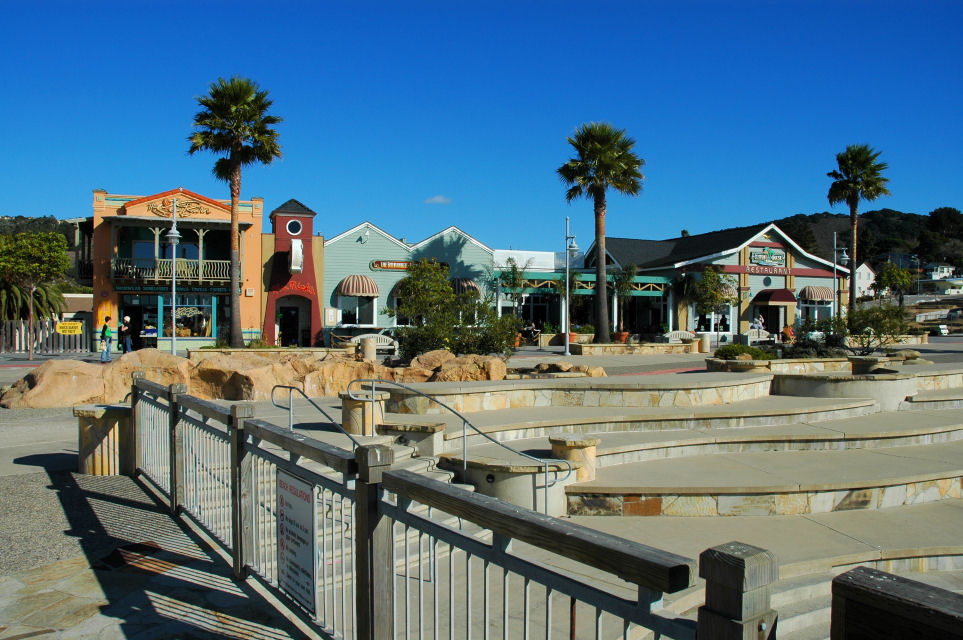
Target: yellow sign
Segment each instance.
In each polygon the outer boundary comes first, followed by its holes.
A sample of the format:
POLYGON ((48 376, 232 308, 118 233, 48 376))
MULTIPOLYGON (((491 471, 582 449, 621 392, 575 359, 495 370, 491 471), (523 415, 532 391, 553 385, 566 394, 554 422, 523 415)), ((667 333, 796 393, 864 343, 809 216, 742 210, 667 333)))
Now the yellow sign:
POLYGON ((56 333, 64 335, 82 335, 83 323, 79 321, 68 321, 66 322, 59 322, 56 327, 56 333))

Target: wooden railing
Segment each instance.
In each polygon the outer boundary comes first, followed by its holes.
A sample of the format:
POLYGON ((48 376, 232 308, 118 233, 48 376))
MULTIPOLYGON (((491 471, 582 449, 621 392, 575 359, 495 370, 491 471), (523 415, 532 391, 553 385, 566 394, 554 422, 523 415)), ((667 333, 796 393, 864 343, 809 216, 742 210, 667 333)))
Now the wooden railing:
MULTIPOLYGON (((112 262, 112 279, 148 280, 155 281, 170 281, 172 273, 172 259, 142 259, 114 258, 112 262)), ((228 281, 230 277, 230 260, 192 260, 178 258, 177 263, 177 279, 187 281, 228 281)))

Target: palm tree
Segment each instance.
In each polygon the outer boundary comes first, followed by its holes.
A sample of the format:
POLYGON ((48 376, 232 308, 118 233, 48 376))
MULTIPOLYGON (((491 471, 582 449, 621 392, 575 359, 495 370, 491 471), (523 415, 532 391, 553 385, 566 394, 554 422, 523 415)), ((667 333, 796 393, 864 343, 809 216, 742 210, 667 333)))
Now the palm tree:
MULTIPOLYGON (((856 292, 854 277, 857 264, 857 240, 858 206, 860 200, 872 201, 883 195, 891 195, 886 186, 888 179, 880 174, 889 167, 887 163, 876 161, 880 154, 865 144, 848 145, 846 150, 836 155, 838 169, 827 173, 834 181, 829 188, 828 197, 830 205, 844 202, 849 206, 851 231, 849 246, 851 266, 849 278, 849 309, 850 315, 855 310, 856 292)), ((834 263, 837 256, 833 256, 834 263)))
POLYGON ((606 285, 605 235, 606 191, 610 187, 625 195, 638 195, 644 177, 640 170, 645 161, 633 153, 634 140, 625 135, 625 130, 616 129, 609 124, 592 122, 582 125, 576 129, 574 136, 567 139, 578 155, 558 168, 557 172, 564 184, 571 186, 566 193, 567 202, 582 196, 591 197, 594 205, 595 225, 596 282, 595 287, 595 343, 606 343, 610 342, 606 285))
POLYGON ((212 171, 215 177, 229 183, 231 199, 231 226, 230 235, 231 277, 230 296, 231 306, 230 345, 235 348, 243 346, 240 310, 241 269, 240 262, 239 204, 241 185, 241 167, 255 163, 268 164, 281 155, 277 131, 270 127, 281 122, 281 118, 266 113, 273 103, 268 97, 268 92, 249 79, 235 76, 227 80, 220 78, 210 86, 209 95, 196 98, 202 110, 195 115, 193 124, 194 132, 189 138, 191 156, 200 149, 227 155, 217 160, 212 171))

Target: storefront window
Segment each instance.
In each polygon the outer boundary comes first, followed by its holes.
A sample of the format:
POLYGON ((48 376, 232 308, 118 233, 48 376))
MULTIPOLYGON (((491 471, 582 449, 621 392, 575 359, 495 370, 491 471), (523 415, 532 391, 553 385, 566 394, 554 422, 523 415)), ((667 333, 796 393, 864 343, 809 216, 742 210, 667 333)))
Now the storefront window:
POLYGON ((695 326, 692 329, 696 331, 705 332, 712 332, 727 333, 732 330, 732 306, 727 306, 719 307, 714 314, 696 314, 694 306, 691 309, 691 317, 696 318, 695 326))
POLYGON ((339 305, 342 315, 341 325, 366 325, 373 326, 375 322, 375 311, 377 298, 368 297, 346 296, 339 296, 339 305))
MULTIPOLYGON (((175 311, 176 331, 176 337, 212 337, 213 328, 212 317, 212 295, 177 295, 177 307, 175 311)), ((171 336, 170 307, 171 296, 167 295, 162 297, 166 316, 163 324, 163 336, 171 336)))

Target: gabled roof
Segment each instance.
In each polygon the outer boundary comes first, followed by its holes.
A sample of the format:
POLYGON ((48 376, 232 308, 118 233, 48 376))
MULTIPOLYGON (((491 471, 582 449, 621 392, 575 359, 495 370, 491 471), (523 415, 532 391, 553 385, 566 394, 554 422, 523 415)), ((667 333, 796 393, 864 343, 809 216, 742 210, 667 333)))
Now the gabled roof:
POLYGON ((405 250, 410 251, 411 246, 399 240, 392 235, 373 224, 366 221, 351 228, 329 239, 325 240, 324 247, 326 248, 332 244, 341 240, 348 236, 352 235, 363 229, 370 229, 375 231, 405 250))
POLYGON ((296 199, 290 199, 276 208, 270 213, 270 218, 273 218, 278 213, 282 213, 298 215, 306 215, 315 216, 317 212, 315 212, 296 199))
POLYGON ((424 245, 425 245, 447 233, 453 231, 463 236, 469 241, 481 249, 489 253, 494 253, 494 250, 488 247, 456 226, 452 225, 445 229, 436 233, 429 237, 410 246, 414 250, 424 245))
POLYGON ((230 205, 215 200, 180 187, 171 190, 147 196, 140 197, 125 203, 125 207, 144 203, 169 196, 182 194, 190 198, 198 200, 217 207, 223 210, 230 211, 230 205))
MULTIPOLYGON (((663 268, 676 268, 695 263, 702 262, 738 252, 757 238, 771 231, 779 235, 800 254, 814 261, 831 268, 832 262, 806 252, 785 233, 774 224, 768 223, 664 240, 649 240, 606 237, 606 253, 618 266, 633 263, 641 270, 651 270, 663 268)), ((590 256, 594 254, 594 241, 585 255, 590 256)), ((837 266, 838 271, 849 273, 847 269, 837 266)))

